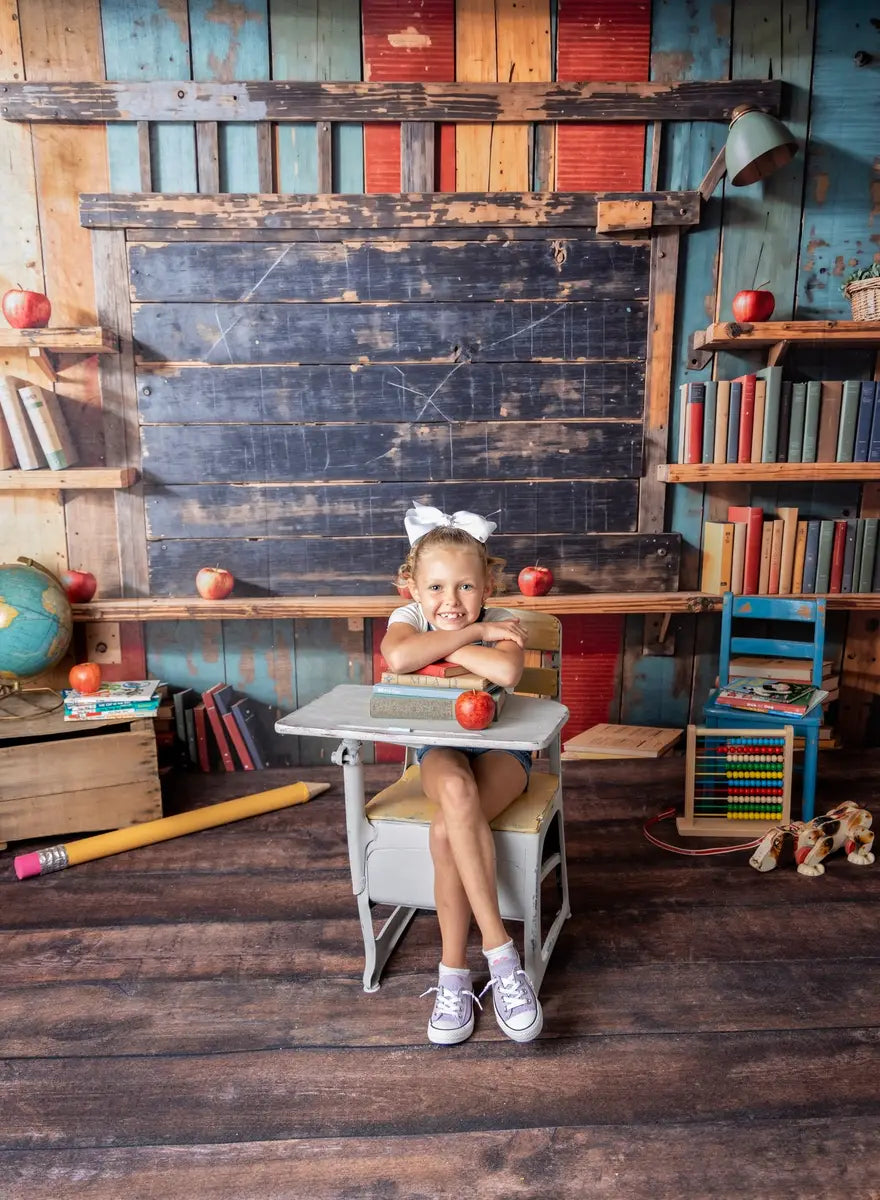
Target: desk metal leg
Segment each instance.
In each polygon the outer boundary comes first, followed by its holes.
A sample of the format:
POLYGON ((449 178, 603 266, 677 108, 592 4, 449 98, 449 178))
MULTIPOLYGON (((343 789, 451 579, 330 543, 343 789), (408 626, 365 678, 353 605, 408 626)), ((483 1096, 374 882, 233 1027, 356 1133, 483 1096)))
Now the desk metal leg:
POLYGON ((361 743, 353 740, 344 740, 333 753, 330 760, 342 767, 345 801, 347 838, 353 890, 357 900, 364 945, 365 963, 363 978, 364 990, 370 992, 378 990, 381 974, 387 960, 417 910, 400 906, 395 908, 382 927, 378 935, 374 934, 372 909, 367 883, 367 869, 366 864, 368 848, 376 838, 376 832, 365 816, 365 790, 363 764, 361 758, 361 743))

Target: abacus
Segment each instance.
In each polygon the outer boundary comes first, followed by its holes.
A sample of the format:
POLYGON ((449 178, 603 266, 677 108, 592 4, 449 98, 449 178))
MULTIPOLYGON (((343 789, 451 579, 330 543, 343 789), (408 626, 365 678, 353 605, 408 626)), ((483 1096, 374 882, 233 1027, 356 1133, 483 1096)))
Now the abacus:
POLYGON ((793 728, 789 724, 778 728, 712 728, 689 725, 687 729, 685 812, 677 821, 678 833, 687 836, 715 836, 737 838, 764 834, 775 827, 789 822, 793 750, 793 728))

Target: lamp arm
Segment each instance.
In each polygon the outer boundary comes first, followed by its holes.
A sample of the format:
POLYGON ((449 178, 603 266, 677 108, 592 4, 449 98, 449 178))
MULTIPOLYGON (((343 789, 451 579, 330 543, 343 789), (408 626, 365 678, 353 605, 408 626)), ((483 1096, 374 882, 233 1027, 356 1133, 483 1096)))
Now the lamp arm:
POLYGON ((726 171, 726 164, 725 147, 723 146, 712 162, 697 189, 703 202, 707 201, 714 192, 726 171))

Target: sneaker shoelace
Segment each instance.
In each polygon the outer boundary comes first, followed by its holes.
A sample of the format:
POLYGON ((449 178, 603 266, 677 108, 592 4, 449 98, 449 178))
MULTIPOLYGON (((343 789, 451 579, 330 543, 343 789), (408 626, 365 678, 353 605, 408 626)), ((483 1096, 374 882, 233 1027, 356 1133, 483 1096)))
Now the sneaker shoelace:
POLYGON ((524 970, 520 968, 506 976, 491 976, 488 982, 480 993, 481 998, 490 989, 494 989, 494 995, 504 1008, 508 1015, 512 1015, 517 1008, 530 1006, 532 1002, 527 988, 523 984, 522 979, 529 980, 524 970))
POLYGON ((432 993, 436 993, 437 997, 435 1001, 434 1015, 438 1017, 447 1015, 458 1018, 462 1017, 462 998, 469 995, 476 1003, 478 1007, 482 1010, 479 997, 471 991, 464 988, 457 990, 451 990, 442 985, 439 985, 428 989, 420 995, 420 999, 432 993))

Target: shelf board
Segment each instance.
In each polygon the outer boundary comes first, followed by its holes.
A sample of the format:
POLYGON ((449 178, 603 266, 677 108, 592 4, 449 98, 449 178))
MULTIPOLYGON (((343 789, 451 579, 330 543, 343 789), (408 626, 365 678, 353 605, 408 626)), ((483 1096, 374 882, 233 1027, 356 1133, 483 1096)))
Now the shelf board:
POLYGON ((694 349, 705 352, 757 349, 782 343, 803 342, 826 342, 871 347, 880 344, 880 322, 833 321, 784 321, 757 323, 724 322, 712 324, 705 329, 695 332, 693 341, 694 349))
POLYGON ((0 491, 124 489, 130 487, 138 478, 137 468, 109 468, 71 467, 60 470, 39 469, 24 471, 20 469, 0 471, 0 491))
POLYGON ((0 328, 0 348, 18 348, 37 351, 50 351, 58 353, 93 354, 109 354, 118 352, 118 340, 114 333, 99 326, 92 327, 37 328, 27 329, 0 328))
MULTIPOLYGON (((353 618, 385 617, 406 601, 394 595, 236 598, 213 601, 194 597, 160 597, 95 600, 72 606, 74 620, 80 622, 94 621, 137 622, 177 620, 215 620, 353 618)), ((528 597, 517 594, 501 595, 495 598, 500 606, 550 612, 555 615, 586 614, 694 613, 720 611, 723 598, 698 592, 671 592, 634 594, 556 593, 541 597, 528 597)), ((880 607, 880 593, 827 596, 829 608, 875 612, 880 607)))
POLYGON ((673 483, 750 482, 819 481, 850 481, 863 482, 880 480, 880 463, 800 463, 662 464, 656 468, 660 482, 673 483))

